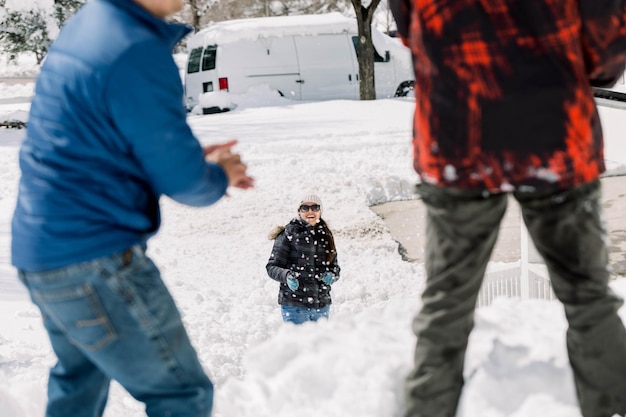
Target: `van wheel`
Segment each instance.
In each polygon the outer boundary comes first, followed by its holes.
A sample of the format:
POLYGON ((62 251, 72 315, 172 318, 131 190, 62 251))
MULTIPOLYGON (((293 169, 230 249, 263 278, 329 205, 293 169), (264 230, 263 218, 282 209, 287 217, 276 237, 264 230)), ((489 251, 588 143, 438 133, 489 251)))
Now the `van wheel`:
POLYGON ((414 81, 403 81, 398 87, 395 94, 395 97, 406 97, 414 94, 414 81))

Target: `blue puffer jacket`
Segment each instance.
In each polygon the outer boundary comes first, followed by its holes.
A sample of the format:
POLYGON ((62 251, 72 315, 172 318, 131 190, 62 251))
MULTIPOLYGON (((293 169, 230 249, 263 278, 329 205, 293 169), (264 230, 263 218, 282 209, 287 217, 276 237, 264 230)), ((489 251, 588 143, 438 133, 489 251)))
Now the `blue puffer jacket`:
POLYGON ((158 200, 161 195, 166 195, 181 203, 194 206, 206 206, 219 200, 226 192, 228 177, 220 166, 205 161, 201 147, 186 122, 186 113, 182 104, 183 90, 178 70, 172 58, 172 47, 190 31, 187 27, 168 23, 151 15, 135 3, 128 0, 91 0, 71 19, 50 49, 38 79, 30 113, 27 134, 19 155, 22 174, 12 226, 12 262, 17 268, 29 271, 40 271, 69 265, 121 251, 135 243, 143 243, 158 230, 160 223, 158 200))

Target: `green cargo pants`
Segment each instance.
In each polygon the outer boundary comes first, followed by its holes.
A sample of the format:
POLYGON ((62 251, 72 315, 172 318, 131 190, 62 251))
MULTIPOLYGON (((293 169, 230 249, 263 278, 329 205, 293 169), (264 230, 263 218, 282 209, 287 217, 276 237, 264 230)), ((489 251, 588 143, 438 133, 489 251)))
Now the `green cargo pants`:
MULTIPOLYGON (((515 192, 514 196, 521 206, 522 215, 535 246, 546 262, 554 292, 563 304, 568 322, 567 348, 583 417, 611 417, 615 413, 626 414, 626 332, 617 312, 623 301, 608 288, 609 275, 606 231, 600 216, 600 182, 596 181, 563 191, 543 192, 515 192)), ((419 191, 427 208, 426 270, 428 282, 422 295, 423 307, 414 320, 413 329, 417 337, 414 368, 406 380, 406 417, 451 417, 455 415, 463 383, 463 369, 468 338, 474 323, 474 309, 487 264, 498 235, 499 226, 507 206, 508 194, 487 194, 481 192, 444 188, 423 184, 419 191)))

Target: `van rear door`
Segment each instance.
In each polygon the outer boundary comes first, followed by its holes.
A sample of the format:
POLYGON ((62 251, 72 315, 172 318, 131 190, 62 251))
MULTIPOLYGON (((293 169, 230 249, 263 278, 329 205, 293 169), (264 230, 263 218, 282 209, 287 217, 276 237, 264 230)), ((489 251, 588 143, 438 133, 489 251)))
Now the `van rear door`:
POLYGON ((198 99, 201 94, 218 90, 217 81, 214 74, 216 60, 217 46, 213 45, 203 47, 198 47, 193 49, 189 52, 185 77, 185 100, 187 108, 190 109, 198 103, 198 99))
POLYGON ((311 36, 296 36, 295 41, 300 73, 301 95, 302 100, 317 100, 348 99, 353 100, 358 98, 358 65, 350 37, 346 33, 311 36))

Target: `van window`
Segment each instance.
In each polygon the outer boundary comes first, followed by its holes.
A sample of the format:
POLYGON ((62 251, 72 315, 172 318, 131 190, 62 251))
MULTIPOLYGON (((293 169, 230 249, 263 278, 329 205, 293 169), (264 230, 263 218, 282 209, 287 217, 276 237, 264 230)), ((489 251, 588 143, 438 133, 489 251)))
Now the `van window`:
MULTIPOLYGON (((353 36, 352 39, 355 50, 358 59, 359 55, 359 47, 358 36, 353 36)), ((386 62, 384 58, 379 54, 375 48, 373 48, 374 50, 374 61, 377 62, 386 62)))
POLYGON ((199 48, 195 48, 190 52, 188 62, 187 69, 187 73, 192 73, 199 72, 200 68, 200 60, 202 52, 202 48, 201 47, 199 48))
POLYGON ((215 45, 210 45, 205 48, 204 53, 202 59, 202 71, 211 70, 215 69, 216 58, 216 54, 217 46, 215 45))

